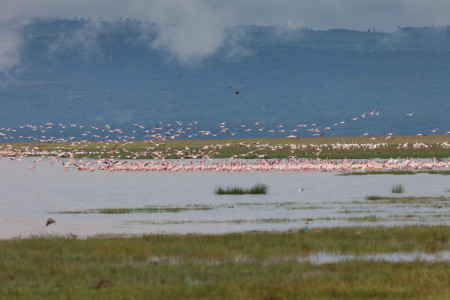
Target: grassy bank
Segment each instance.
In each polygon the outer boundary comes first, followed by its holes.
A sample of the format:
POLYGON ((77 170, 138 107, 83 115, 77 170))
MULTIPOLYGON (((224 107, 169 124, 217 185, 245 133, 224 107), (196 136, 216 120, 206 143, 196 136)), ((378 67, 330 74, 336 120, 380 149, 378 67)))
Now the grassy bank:
POLYGON ((51 155, 59 154, 63 157, 68 157, 70 153, 77 157, 138 159, 151 158, 205 158, 209 157, 220 158, 286 158, 290 157, 307 158, 328 158, 332 159, 351 158, 355 159, 400 157, 421 158, 450 158, 450 135, 434 135, 432 136, 395 136, 389 139, 383 136, 370 138, 366 137, 331 137, 287 138, 229 139, 207 140, 186 140, 114 142, 116 141, 102 142, 42 143, 6 143, 0 144, 0 151, 10 149, 21 155, 40 155, 45 152, 51 155))
POLYGON ((387 170, 385 171, 377 171, 351 172, 338 174, 338 176, 363 175, 411 175, 422 174, 445 175, 450 175, 450 170, 438 170, 420 171, 416 171, 394 170, 387 170))
POLYGON ((450 295, 449 262, 426 262, 420 261, 388 263, 384 262, 352 260, 319 264, 299 261, 297 257, 322 251, 338 254, 365 254, 421 251, 429 253, 450 250, 450 226, 407 226, 403 227, 365 227, 320 229, 278 233, 241 233, 221 235, 152 235, 126 238, 116 237, 101 237, 84 240, 51 237, 0 241, 0 293, 2 299, 32 298, 37 299, 49 298, 94 299, 176 299, 185 298, 268 299, 304 298, 363 299, 371 298, 396 299, 447 299, 450 295))

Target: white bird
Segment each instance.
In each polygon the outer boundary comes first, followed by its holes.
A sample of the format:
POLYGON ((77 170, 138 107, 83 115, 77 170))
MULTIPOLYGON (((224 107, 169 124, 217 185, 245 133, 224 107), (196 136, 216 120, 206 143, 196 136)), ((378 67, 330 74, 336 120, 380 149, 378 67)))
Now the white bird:
POLYGON ((298 192, 300 192, 304 191, 304 188, 300 188, 299 187, 298 192))

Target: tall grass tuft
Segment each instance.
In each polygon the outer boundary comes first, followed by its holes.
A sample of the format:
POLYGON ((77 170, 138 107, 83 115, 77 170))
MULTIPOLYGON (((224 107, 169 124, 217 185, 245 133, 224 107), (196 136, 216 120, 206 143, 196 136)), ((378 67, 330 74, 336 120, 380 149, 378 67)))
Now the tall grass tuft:
POLYGON ((225 188, 221 187, 216 188, 215 193, 215 194, 220 195, 230 194, 232 195, 253 194, 267 194, 267 192, 268 186, 264 184, 257 184, 252 187, 247 189, 240 187, 229 187, 225 188))
POLYGON ((382 200, 386 198, 386 197, 372 195, 368 195, 364 198, 367 200, 382 200))
POLYGON ((393 194, 394 193, 403 193, 404 191, 404 186, 400 184, 396 185, 394 185, 391 190, 393 194))

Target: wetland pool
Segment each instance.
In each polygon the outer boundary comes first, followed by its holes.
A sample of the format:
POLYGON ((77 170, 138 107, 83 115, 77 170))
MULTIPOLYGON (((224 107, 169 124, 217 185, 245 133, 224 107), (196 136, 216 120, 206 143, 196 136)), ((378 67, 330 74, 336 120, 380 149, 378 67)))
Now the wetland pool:
POLYGON ((62 235, 74 234, 81 237, 103 234, 194 233, 222 233, 246 231, 274 230, 278 231, 305 228, 349 226, 390 226, 415 224, 450 225, 450 176, 425 174, 407 175, 338 176, 338 172, 259 172, 231 173, 210 171, 196 172, 183 171, 179 172, 113 172, 105 171, 81 172, 74 169, 65 170, 60 164, 51 164, 51 159, 40 161, 33 170, 28 168, 33 162, 34 158, 25 158, 20 161, 2 157, 0 161, 1 196, 0 201, 0 238, 24 237, 49 234, 62 235), (214 191, 218 186, 227 187, 233 186, 250 187, 258 183, 268 184, 268 193, 264 195, 215 195, 214 191), (401 197, 401 200, 365 200, 366 195, 401 197), (403 185, 405 192, 401 194, 392 194, 391 187, 399 184, 403 185), (100 213, 102 209, 128 209, 127 213, 100 213), (53 218, 57 223, 45 227, 47 218, 53 218), (428 199, 405 198, 410 197, 432 197, 428 199))

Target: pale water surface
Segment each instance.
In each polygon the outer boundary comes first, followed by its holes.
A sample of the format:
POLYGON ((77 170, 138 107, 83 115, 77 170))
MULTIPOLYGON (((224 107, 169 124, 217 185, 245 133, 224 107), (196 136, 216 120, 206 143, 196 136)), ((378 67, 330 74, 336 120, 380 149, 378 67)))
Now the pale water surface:
POLYGON ((51 164, 51 158, 38 162, 35 169, 27 169, 33 164, 34 158, 25 158, 21 161, 0 158, 1 197, 0 202, 0 238, 46 234, 75 234, 81 237, 103 234, 188 233, 221 233, 257 230, 286 230, 303 228, 368 225, 450 224, 450 208, 448 200, 407 204, 365 200, 365 195, 394 196, 450 196, 450 176, 424 174, 399 176, 393 175, 339 176, 335 173, 317 172, 259 172, 237 173, 213 172, 124 172, 64 170, 61 164, 51 164), (97 213, 63 214, 58 212, 106 208, 139 208, 143 207, 162 208, 189 208, 185 211, 120 214, 101 214, 97 213), (214 195, 215 188, 233 186, 250 187, 257 183, 267 184, 269 188, 268 195, 214 195), (406 191, 402 194, 391 194, 391 186, 402 183, 406 191), (55 219, 57 223, 46 227, 45 223, 48 217, 55 219))

